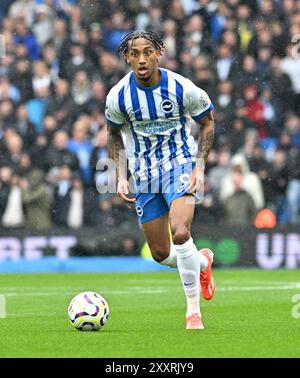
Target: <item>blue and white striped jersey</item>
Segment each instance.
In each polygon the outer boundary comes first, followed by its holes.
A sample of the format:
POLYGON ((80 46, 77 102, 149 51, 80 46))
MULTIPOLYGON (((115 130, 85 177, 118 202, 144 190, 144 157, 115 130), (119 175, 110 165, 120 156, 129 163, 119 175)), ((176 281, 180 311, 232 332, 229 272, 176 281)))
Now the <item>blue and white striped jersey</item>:
POLYGON ((129 73, 112 88, 107 97, 105 113, 108 125, 115 128, 121 128, 127 157, 129 161, 129 170, 137 182, 144 180, 150 180, 162 173, 170 170, 176 166, 190 162, 195 161, 194 139, 191 133, 190 117, 197 121, 213 110, 213 105, 207 93, 182 76, 165 69, 160 68, 161 76, 160 82, 151 87, 143 87, 136 82, 133 72, 129 73))

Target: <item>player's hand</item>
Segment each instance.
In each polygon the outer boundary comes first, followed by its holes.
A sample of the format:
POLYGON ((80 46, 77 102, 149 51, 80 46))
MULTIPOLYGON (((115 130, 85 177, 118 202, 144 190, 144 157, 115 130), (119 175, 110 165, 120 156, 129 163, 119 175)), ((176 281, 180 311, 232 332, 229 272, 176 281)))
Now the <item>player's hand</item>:
POLYGON ((125 202, 128 208, 131 208, 131 205, 135 204, 136 200, 137 199, 128 197, 129 191, 129 185, 127 180, 119 180, 117 188, 117 193, 120 198, 125 202))
POLYGON ((202 189, 204 182, 204 174, 203 170, 196 166, 193 170, 190 176, 189 180, 189 184, 186 190, 187 193, 191 193, 200 192, 201 188, 202 189))

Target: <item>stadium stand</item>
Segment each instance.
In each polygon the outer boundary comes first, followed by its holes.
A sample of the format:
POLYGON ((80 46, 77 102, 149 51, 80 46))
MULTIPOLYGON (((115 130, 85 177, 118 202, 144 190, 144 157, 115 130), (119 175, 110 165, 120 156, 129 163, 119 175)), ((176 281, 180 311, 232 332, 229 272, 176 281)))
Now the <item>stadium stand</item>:
MULTIPOLYGON (((2 0, 0 4, 1 41, 6 44, 0 62, 0 226, 34 229, 48 229, 52 226, 76 228, 101 224, 105 227, 118 226, 131 219, 136 223, 134 211, 129 211, 116 197, 97 192, 97 182, 103 181, 103 172, 97 171, 97 160, 107 157, 104 110, 106 95, 110 89, 128 70, 123 58, 117 56, 116 50, 121 39, 128 31, 138 28, 150 28, 162 36, 166 47, 161 65, 184 75, 208 92, 215 105, 216 134, 214 147, 208 159, 204 200, 197 208, 196 220, 204 217, 206 223, 218 223, 227 219, 228 197, 233 186, 237 167, 247 183, 244 189, 252 205, 253 225, 256 211, 267 208, 274 212, 279 224, 300 224, 300 51, 296 50, 300 40, 300 0, 228 0, 224 1, 164 0, 157 1, 141 0, 2 0), (237 156, 244 162, 237 165, 237 156)), ((193 135, 197 138, 199 129, 193 124, 193 135)))

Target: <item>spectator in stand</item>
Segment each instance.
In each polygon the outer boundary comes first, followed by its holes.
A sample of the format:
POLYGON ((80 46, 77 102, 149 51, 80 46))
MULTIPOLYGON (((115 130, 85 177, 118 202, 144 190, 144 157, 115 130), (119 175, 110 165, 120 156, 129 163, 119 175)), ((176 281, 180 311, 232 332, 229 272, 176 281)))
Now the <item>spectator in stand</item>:
POLYGON ((10 73, 10 79, 13 84, 20 90, 20 100, 22 103, 27 101, 33 98, 34 96, 32 85, 32 80, 31 63, 29 59, 25 57, 22 57, 15 62, 12 67, 10 73))
POLYGON ((217 223, 220 221, 219 216, 221 209, 220 204, 217 193, 213 189, 212 185, 210 184, 209 180, 205 180, 204 185, 204 193, 203 198, 200 204, 196 206, 195 211, 195 217, 201 217, 201 219, 205 219, 205 223, 208 225, 212 225, 217 223))
POLYGON ((19 102, 20 100, 20 93, 19 89, 15 86, 11 84, 7 76, 3 76, 1 77, 0 86, 0 101, 3 100, 10 100, 15 104, 19 102))
POLYGON ((43 59, 49 68, 49 72, 51 77, 51 82, 55 83, 58 79, 59 75, 59 61, 56 50, 55 49, 53 44, 49 43, 44 46, 42 53, 43 59))
POLYGON ((105 86, 102 80, 98 79, 95 79, 92 83, 92 96, 87 103, 86 102, 85 108, 89 114, 93 112, 94 111, 98 111, 104 113, 105 107, 105 95, 106 93, 105 86))
POLYGON ((24 149, 30 149, 35 143, 35 142, 37 135, 34 125, 29 121, 28 117, 28 113, 25 105, 23 104, 22 104, 17 108, 16 113, 16 120, 14 126, 15 131, 20 135, 23 141, 24 145, 24 149))
POLYGON ((232 79, 232 78, 235 74, 234 70, 235 66, 234 62, 235 58, 232 52, 228 46, 224 44, 223 44, 219 46, 218 51, 218 55, 215 64, 216 75, 219 81, 224 81, 232 79))
POLYGON ((79 172, 79 162, 77 157, 75 153, 70 151, 68 148, 69 139, 68 134, 64 131, 56 131, 53 137, 53 141, 50 146, 49 146, 45 155, 44 168, 47 172, 52 169, 57 169, 62 166, 67 166, 74 172, 79 172))
POLYGON ((83 122, 77 121, 73 126, 72 137, 68 143, 68 150, 74 153, 78 158, 83 180, 84 184, 89 185, 91 178, 91 169, 89 164, 93 146, 91 142, 88 138, 88 130, 83 122))
POLYGON ((245 190, 243 186, 244 176, 240 167, 236 166, 231 173, 232 178, 231 178, 233 186, 233 194, 227 197, 224 202, 223 221, 226 225, 238 227, 242 227, 253 226, 256 214, 256 208, 252 196, 245 190))
MULTIPOLYGON (((89 51, 91 50, 95 52, 96 53, 96 57, 104 50, 105 44, 103 37, 101 25, 99 22, 94 22, 90 25, 89 40, 89 51)), ((97 65, 97 60, 93 60, 94 65, 97 65)))
POLYGON ((50 94, 49 87, 49 86, 44 85, 46 86, 36 87, 35 92, 35 97, 27 102, 26 105, 30 122, 32 122, 35 126, 37 133, 41 133, 43 129, 44 116, 45 117, 48 100, 50 94))
POLYGON ((20 18, 23 19, 26 24, 30 27, 32 25, 34 17, 34 13, 35 5, 33 0, 18 0, 13 2, 9 9, 9 13, 8 13, 10 18, 15 21, 19 21, 20 18))
POLYGON ((236 87, 239 88, 239 95, 247 85, 256 85, 259 89, 262 84, 262 78, 258 71, 257 70, 256 65, 256 61, 254 57, 250 55, 246 55, 243 60, 242 66, 242 70, 241 70, 235 74, 234 80, 236 87))
POLYGON ((16 20, 15 26, 15 30, 14 43, 19 44, 23 44, 27 47, 29 56, 33 60, 38 60, 40 57, 40 49, 36 40, 36 39, 32 33, 28 28, 24 20, 25 19, 20 18, 16 20))
POLYGON ((291 81, 293 89, 295 95, 294 100, 294 109, 300 117, 300 60, 299 53, 295 53, 295 46, 290 43, 286 49, 286 56, 281 61, 281 70, 288 75, 291 81))
POLYGON ((8 199, 11 187, 12 170, 10 166, 1 165, 0 170, 0 223, 2 223, 2 219, 6 209, 8 201, 8 199))
POLYGON ((53 35, 53 27, 54 13, 50 6, 43 4, 35 6, 35 19, 32 28, 33 33, 38 44, 41 48, 48 42, 52 39, 53 35))
POLYGON ((93 63, 89 57, 85 53, 83 46, 78 42, 73 42, 70 49, 71 55, 67 62, 62 62, 65 64, 61 67, 61 71, 60 78, 66 79, 70 82, 78 71, 84 71, 90 75, 94 72, 94 67, 93 63))
POLYGON ((104 52, 99 55, 99 57, 98 62, 101 75, 101 79, 102 79, 105 85, 107 91, 116 83, 122 74, 123 70, 123 67, 120 67, 119 62, 116 56, 108 52, 104 52))
POLYGON ((65 71, 65 66, 67 61, 68 61, 71 42, 70 37, 67 31, 67 25, 68 25, 63 19, 57 18, 56 18, 54 22, 54 34, 52 39, 52 43, 56 51, 57 55, 60 65, 59 72, 61 77, 65 71))
POLYGON ((74 79, 72 83, 71 91, 74 101, 77 106, 81 106, 83 110, 84 109, 84 105, 86 105, 91 98, 92 96, 92 84, 90 80, 86 71, 82 70, 81 70, 77 72, 76 73, 74 79))
POLYGON ((218 164, 214 167, 210 169, 207 179, 211 187, 214 194, 218 199, 220 194, 220 189, 222 178, 226 175, 229 170, 230 166, 230 159, 231 157, 230 150, 226 148, 224 148, 219 151, 218 156, 218 164))
POLYGON ((82 181, 78 178, 73 178, 72 187, 70 194, 70 204, 68 213, 67 218, 67 226, 74 229, 78 229, 83 226, 85 205, 84 200, 84 190, 82 181))
POLYGON ((55 82, 54 93, 51 97, 50 95, 49 101, 47 105, 46 114, 48 115, 52 115, 60 125, 63 129, 65 126, 67 130, 68 128, 70 119, 72 114, 75 110, 75 106, 74 101, 70 95, 69 84, 67 80, 59 79, 55 82))
POLYGON ((15 131, 11 130, 7 130, 5 134, 6 155, 4 159, 7 163, 9 165, 16 171, 19 165, 20 158, 23 152, 23 142, 21 137, 15 131))
POLYGON ((3 125, 3 128, 6 129, 11 129, 14 127, 15 123, 15 116, 14 105, 12 101, 8 99, 7 99, 0 102, 0 119, 3 125))
POLYGON ((286 119, 284 125, 285 130, 288 132, 291 139, 291 143, 292 147, 296 148, 300 148, 300 117, 299 117, 294 113, 287 113, 286 115, 286 119))
POLYGON ((14 228, 18 228, 24 226, 24 214, 23 207, 22 194, 20 184, 20 177, 16 173, 12 172, 10 183, 10 189, 8 195, 6 207, 4 213, 2 217, 2 225, 5 227, 14 228))
POLYGON ((240 149, 244 146, 245 142, 246 134, 246 128, 245 123, 243 118, 234 118, 232 122, 232 129, 227 131, 226 135, 228 140, 229 145, 232 152, 234 154, 240 149))
POLYGON ((217 128, 216 132, 227 135, 228 130, 232 123, 232 114, 234 113, 235 105, 235 100, 233 90, 233 86, 231 81, 227 80, 228 81, 220 81, 218 88, 218 93, 214 102, 216 109, 216 114, 215 119, 216 117, 217 128))
POLYGON ((289 223, 296 224, 300 223, 300 149, 294 149, 289 153, 288 163, 289 181, 287 187, 287 196, 289 212, 289 223))
POLYGON ((247 118, 251 120, 255 125, 258 132, 259 138, 263 139, 267 136, 267 132, 266 127, 264 115, 264 104, 260 100, 258 94, 258 89, 256 85, 252 84, 253 85, 248 85, 244 87, 243 94, 245 102, 246 114, 247 118))
POLYGON ((289 174, 287 164, 287 155, 285 150, 277 148, 274 155, 273 165, 272 170, 271 177, 272 189, 272 201, 274 205, 274 211, 276 215, 278 224, 287 224, 289 215, 288 212, 288 205, 286 197, 286 191, 288 183, 288 178, 289 174))
POLYGON ((248 156, 248 160, 250 171, 251 171, 257 174, 261 181, 265 198, 266 206, 273 203, 273 185, 271 176, 272 174, 272 163, 267 160, 265 156, 264 151, 260 144, 256 143, 248 156))
POLYGON ((43 172, 36 169, 31 169, 21 181, 22 194, 22 198, 24 206, 25 212, 25 224, 26 228, 30 229, 34 229, 41 230, 49 229, 51 225, 50 218, 50 209, 49 192, 44 180, 43 172))
POLYGON ((43 130, 42 135, 44 135, 46 137, 48 146, 52 141, 53 137, 55 133, 58 129, 58 123, 54 117, 49 115, 47 116, 45 116, 43 124, 43 130))
POLYGON ((237 154, 231 158, 231 168, 229 172, 225 175, 221 182, 220 191, 220 200, 224 203, 226 199, 234 193, 235 187, 234 177, 231 172, 239 170, 243 177, 242 182, 242 188, 252 197, 256 209, 259 210, 264 206, 264 195, 262 185, 258 175, 250 171, 248 163, 244 155, 240 154, 237 154))
POLYGON ((55 226, 59 226, 68 227, 68 215, 70 207, 71 195, 70 195, 72 188, 72 172, 69 167, 64 165, 59 170, 58 180, 57 184, 54 188, 53 195, 53 200, 51 208, 51 213, 52 221, 55 226))

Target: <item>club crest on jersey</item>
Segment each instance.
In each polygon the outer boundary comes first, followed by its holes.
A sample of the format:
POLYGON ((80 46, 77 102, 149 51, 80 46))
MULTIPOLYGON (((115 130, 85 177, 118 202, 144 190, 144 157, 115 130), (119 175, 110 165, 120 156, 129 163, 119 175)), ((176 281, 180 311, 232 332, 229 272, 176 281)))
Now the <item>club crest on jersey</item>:
POLYGON ((141 217, 143 214, 143 208, 142 207, 138 205, 137 207, 136 205, 136 211, 138 216, 141 217))
POLYGON ((169 99, 167 99, 163 100, 160 104, 160 109, 165 113, 169 113, 174 111, 175 106, 174 102, 169 99))

